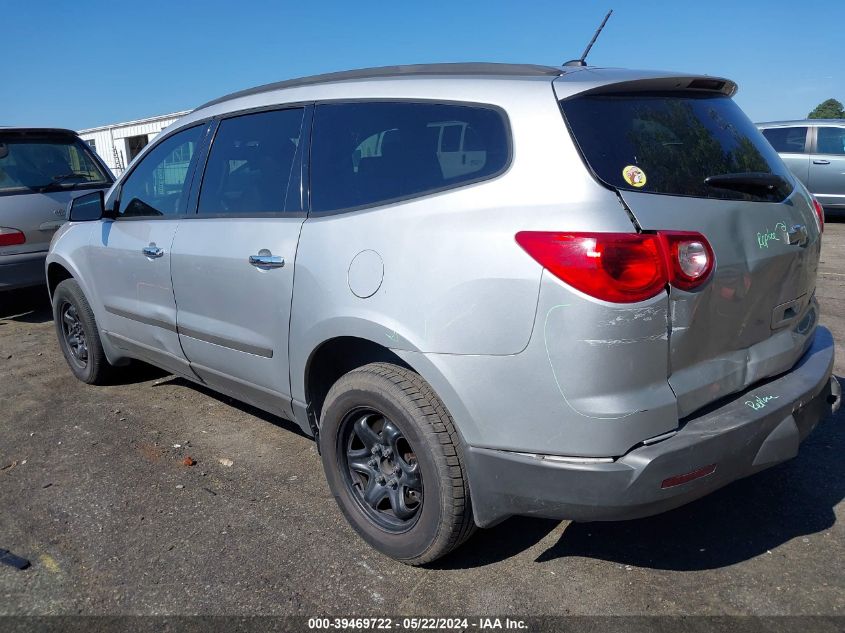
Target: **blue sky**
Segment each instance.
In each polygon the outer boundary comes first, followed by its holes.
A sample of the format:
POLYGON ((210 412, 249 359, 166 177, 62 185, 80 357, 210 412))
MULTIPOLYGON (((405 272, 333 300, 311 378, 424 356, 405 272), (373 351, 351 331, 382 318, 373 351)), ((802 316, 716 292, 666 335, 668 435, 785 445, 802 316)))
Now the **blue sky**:
POLYGON ((195 3, 153 0, 142 2, 1 0, 3 61, 0 77, 0 125, 53 125, 77 129, 188 109, 234 90, 282 79, 344 69, 407 63, 470 61, 520 62, 556 65, 580 54, 608 7, 615 12, 589 58, 590 64, 676 70, 727 76, 741 85, 737 100, 754 121, 803 117, 817 104, 830 96, 845 102, 845 66, 842 62, 842 0, 699 2, 676 1, 580 2, 513 1, 346 1, 252 2, 248 0, 195 3))

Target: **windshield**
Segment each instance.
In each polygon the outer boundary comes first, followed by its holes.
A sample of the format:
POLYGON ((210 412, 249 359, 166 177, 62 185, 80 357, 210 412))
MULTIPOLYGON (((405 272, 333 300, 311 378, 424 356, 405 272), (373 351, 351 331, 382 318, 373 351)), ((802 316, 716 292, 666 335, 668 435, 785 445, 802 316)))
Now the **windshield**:
POLYGON ((0 132, 0 193, 36 191, 73 188, 95 185, 110 185, 112 181, 92 155, 90 149, 80 139, 69 136, 5 135, 0 132))
POLYGON ((733 100, 727 96, 679 92, 585 95, 561 101, 561 108, 585 159, 598 178, 611 187, 644 192, 710 198, 780 202, 792 192, 792 180, 786 167, 773 149, 733 100), (732 178, 718 178, 730 174, 732 178))

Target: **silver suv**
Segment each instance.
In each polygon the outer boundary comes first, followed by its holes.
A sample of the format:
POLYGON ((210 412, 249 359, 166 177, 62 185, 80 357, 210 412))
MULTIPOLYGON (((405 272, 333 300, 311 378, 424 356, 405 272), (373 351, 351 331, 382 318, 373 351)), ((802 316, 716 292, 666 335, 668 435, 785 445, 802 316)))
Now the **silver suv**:
POLYGON ((816 119, 809 120, 757 123, 758 127, 796 177, 800 180, 827 210, 845 211, 845 119, 816 119))
POLYGON ((479 64, 389 67, 264 85, 205 104, 176 123, 144 150, 108 194, 75 199, 70 222, 55 238, 46 266, 59 340, 72 371, 83 381, 97 384, 128 359, 140 359, 296 422, 318 445, 331 491, 349 522, 376 549, 409 564, 427 563, 460 545, 473 531, 517 514, 588 521, 641 517, 674 508, 745 476, 795 456, 800 442, 839 401, 831 333, 819 325, 815 289, 821 227, 812 199, 730 97, 736 88, 730 80, 638 71, 479 64))

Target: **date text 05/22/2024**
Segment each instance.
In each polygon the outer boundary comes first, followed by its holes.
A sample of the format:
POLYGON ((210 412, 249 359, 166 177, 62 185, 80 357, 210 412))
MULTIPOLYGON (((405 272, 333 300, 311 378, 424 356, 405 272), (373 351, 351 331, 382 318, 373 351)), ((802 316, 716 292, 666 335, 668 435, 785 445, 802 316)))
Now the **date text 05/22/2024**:
POLYGON ((454 630, 465 631, 469 629, 476 629, 480 631, 505 630, 527 630, 527 624, 524 620, 518 619, 493 617, 465 618, 457 617, 453 618, 415 617, 392 618, 388 617, 356 618, 323 618, 317 617, 308 619, 308 630, 315 630, 419 630, 454 630))

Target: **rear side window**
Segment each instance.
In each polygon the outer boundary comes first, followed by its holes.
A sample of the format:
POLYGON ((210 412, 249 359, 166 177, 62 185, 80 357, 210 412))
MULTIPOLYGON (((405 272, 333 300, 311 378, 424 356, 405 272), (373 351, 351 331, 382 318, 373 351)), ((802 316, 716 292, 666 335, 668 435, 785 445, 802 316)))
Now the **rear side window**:
POLYGON ((792 190, 790 173, 775 151, 736 104, 727 96, 672 92, 665 93, 598 94, 574 97, 561 102, 562 110, 585 160, 599 179, 613 188, 652 193, 708 198, 771 201, 782 201, 792 190), (705 184, 705 178, 728 175, 774 175, 777 186, 749 186, 743 190, 705 184))
POLYGON ((295 157, 300 138, 304 109, 297 108, 245 115, 222 120, 215 136, 205 170, 199 201, 199 214, 262 214, 301 210, 298 172, 294 174, 295 157))
POLYGON ((0 193, 25 193, 33 191, 50 191, 110 185, 112 181, 92 155, 90 149, 79 139, 69 135, 5 134, 0 130, 0 193))
POLYGON ((786 127, 782 128, 770 128, 762 130, 763 134, 776 151, 782 153, 804 153, 805 149, 807 132, 808 127, 786 127))
POLYGON ((379 204, 404 199, 493 177, 504 170, 509 160, 509 132, 503 115, 492 107, 403 102, 321 104, 316 109, 311 151, 311 202, 313 212, 325 212, 379 204))
POLYGON ((835 127, 819 127, 817 130, 817 152, 822 154, 845 155, 845 128, 835 127))

